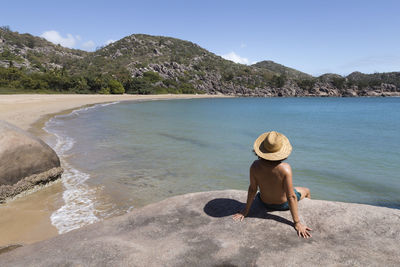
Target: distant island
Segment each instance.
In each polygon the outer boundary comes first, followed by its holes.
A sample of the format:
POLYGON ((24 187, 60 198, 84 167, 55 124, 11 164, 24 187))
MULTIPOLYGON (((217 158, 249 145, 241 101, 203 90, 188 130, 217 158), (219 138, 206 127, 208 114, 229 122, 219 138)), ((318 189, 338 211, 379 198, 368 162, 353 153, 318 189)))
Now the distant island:
POLYGON ((169 37, 134 34, 91 52, 66 48, 52 43, 42 38, 12 31, 7 25, 0 28, 0 93, 50 93, 149 94, 182 93, 194 94, 198 93, 269 97, 280 96, 400 96, 400 72, 366 74, 354 72, 344 77, 337 74, 326 74, 316 77, 271 61, 264 61, 251 65, 238 64, 216 55, 191 42, 169 37))

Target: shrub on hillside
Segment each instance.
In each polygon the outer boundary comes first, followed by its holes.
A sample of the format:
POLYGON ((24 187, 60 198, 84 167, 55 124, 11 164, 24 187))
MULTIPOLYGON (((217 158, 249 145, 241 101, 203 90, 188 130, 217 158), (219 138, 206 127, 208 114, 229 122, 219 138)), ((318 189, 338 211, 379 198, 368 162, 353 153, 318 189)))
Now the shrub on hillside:
POLYGON ((108 83, 109 91, 110 89, 111 94, 121 94, 125 93, 125 90, 123 86, 119 81, 115 80, 110 80, 108 83))

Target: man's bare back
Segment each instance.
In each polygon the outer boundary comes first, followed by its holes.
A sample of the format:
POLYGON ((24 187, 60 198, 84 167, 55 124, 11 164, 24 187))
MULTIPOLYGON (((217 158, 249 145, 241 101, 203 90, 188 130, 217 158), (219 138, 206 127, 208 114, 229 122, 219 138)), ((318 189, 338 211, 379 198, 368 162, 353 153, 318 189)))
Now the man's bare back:
POLYGON ((265 203, 274 204, 280 204, 286 202, 287 200, 284 184, 285 173, 290 166, 286 163, 266 161, 266 160, 259 159, 259 160, 254 161, 251 167, 251 172, 259 187, 261 200, 265 203))
POLYGON ((299 236, 306 238, 311 237, 310 233, 311 229, 306 226, 301 224, 298 213, 297 201, 306 197, 310 198, 310 192, 308 188, 298 187, 294 188, 292 180, 292 171, 290 165, 281 161, 290 154, 291 148, 289 141, 282 138, 287 137, 275 132, 270 132, 262 134, 256 141, 254 147, 259 159, 254 161, 250 168, 250 182, 246 206, 244 210, 234 215, 233 219, 242 221, 247 216, 258 190, 260 191, 259 195, 262 202, 267 206, 287 207, 282 210, 290 209, 293 219, 295 228, 299 236), (281 152, 282 151, 276 150, 282 154, 280 155, 269 152, 265 148, 266 152, 256 150, 259 146, 264 145, 259 141, 268 142, 268 147, 275 143, 281 142, 286 142, 286 146, 290 148, 290 150, 281 152), (281 157, 281 160, 267 160, 270 157, 281 157), (261 158, 262 155, 267 159, 261 158), (279 139, 282 135, 284 137, 279 139), (300 196, 297 196, 298 192, 300 196))
MULTIPOLYGON (((251 167, 252 168, 251 172, 252 172, 257 183, 259 188, 261 200, 265 203, 274 204, 281 204, 287 201, 287 199, 284 182, 285 177, 291 173, 291 168, 288 163, 280 162, 275 162, 259 159, 254 161, 251 167)), ((309 189, 304 187, 294 187, 301 195, 301 199, 305 198, 303 197, 311 198, 309 189)))

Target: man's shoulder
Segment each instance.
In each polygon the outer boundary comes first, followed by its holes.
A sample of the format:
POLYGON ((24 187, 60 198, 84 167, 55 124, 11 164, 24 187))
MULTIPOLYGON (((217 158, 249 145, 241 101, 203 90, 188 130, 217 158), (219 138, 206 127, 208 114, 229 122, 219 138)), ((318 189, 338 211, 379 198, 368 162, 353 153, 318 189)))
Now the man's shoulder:
POLYGON ((250 169, 254 169, 258 167, 257 166, 259 165, 259 163, 258 161, 260 160, 254 160, 250 167, 250 169))
POLYGON ((289 163, 285 162, 282 162, 277 166, 281 172, 286 173, 291 173, 292 169, 291 171, 291 167, 289 163))
MULTIPOLYGON (((281 162, 274 166, 277 167, 280 169, 287 170, 291 170, 291 167, 289 163, 285 162, 281 162)), ((262 165, 262 161, 264 160, 260 159, 256 159, 258 160, 254 160, 251 166, 251 169, 256 169, 262 165)))
POLYGON ((261 162, 261 159, 257 159, 255 160, 254 160, 251 166, 251 168, 254 168, 252 169, 259 167, 261 162))
POLYGON ((281 162, 278 166, 286 168, 291 168, 290 164, 287 162, 281 162))

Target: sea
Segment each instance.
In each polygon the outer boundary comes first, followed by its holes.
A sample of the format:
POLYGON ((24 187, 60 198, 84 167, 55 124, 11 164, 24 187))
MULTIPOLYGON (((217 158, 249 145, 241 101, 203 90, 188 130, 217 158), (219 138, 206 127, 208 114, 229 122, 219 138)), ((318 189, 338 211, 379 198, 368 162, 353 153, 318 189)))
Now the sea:
POLYGON ((51 220, 61 234, 108 217, 124 214, 136 208, 177 195, 193 192, 230 189, 247 190, 249 182, 249 167, 256 158, 252 150, 254 140, 264 132, 274 130, 287 135, 293 147, 293 152, 287 160, 292 166, 294 186, 310 187, 312 198, 325 200, 360 203, 400 209, 400 98, 382 98, 226 98, 117 102, 97 105, 79 109, 67 114, 55 116, 46 123, 44 129, 53 135, 47 141, 58 153, 65 171, 62 177, 64 205, 52 214, 51 220))

